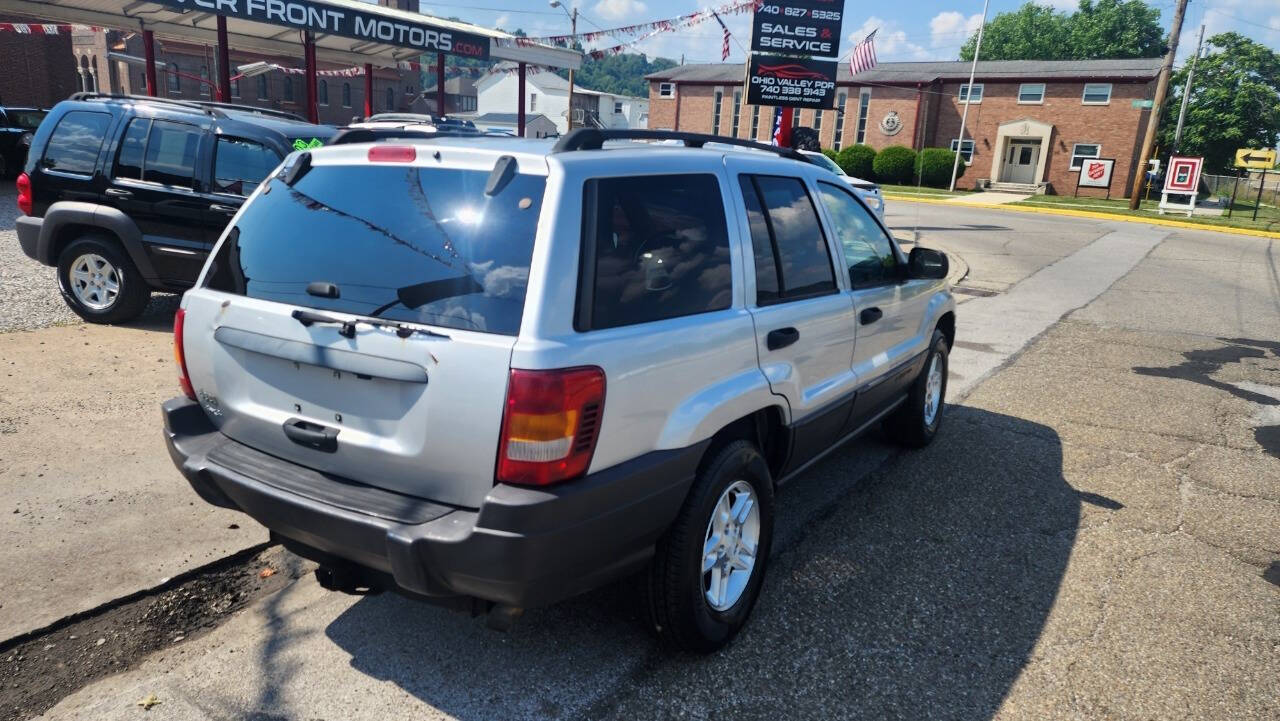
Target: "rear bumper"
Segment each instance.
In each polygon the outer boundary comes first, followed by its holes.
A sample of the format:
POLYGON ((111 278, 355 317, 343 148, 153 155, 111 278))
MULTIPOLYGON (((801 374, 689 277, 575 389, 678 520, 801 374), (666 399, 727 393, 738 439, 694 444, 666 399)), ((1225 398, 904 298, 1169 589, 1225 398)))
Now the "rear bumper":
POLYGON ((259 452, 227 438, 215 429, 197 403, 178 397, 163 404, 166 440, 171 457, 195 490, 207 502, 246 513, 297 548, 316 550, 319 557, 337 557, 391 576, 398 587, 415 595, 434 597, 468 596, 521 607, 545 605, 582 592, 639 569, 652 555, 654 544, 674 519, 685 498, 706 443, 675 451, 657 451, 575 481, 543 489, 496 484, 478 510, 440 505, 316 472, 259 452))
POLYGON ((50 260, 45 257, 40 246, 40 236, 44 218, 27 216, 20 216, 16 219, 15 227, 20 246, 25 255, 44 264, 50 264, 50 260))

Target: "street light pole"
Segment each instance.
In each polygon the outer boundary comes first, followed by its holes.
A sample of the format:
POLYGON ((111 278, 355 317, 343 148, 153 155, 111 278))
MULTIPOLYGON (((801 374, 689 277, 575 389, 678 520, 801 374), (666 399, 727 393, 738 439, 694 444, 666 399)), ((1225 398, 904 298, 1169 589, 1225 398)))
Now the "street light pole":
POLYGON ((1196 49, 1189 68, 1176 126, 1175 135, 1172 148, 1173 153, 1180 151, 1180 143, 1192 85, 1196 65, 1201 52, 1205 28, 1202 23, 1199 33, 1199 37, 1196 49))
MULTIPOLYGON (((573 106, 575 71, 570 67, 568 79, 568 99, 567 122, 567 130, 572 131, 574 126, 573 119, 573 106)), ((561 8, 569 18, 571 22, 571 44, 576 41, 576 26, 578 15, 578 8, 574 7, 571 13, 562 3, 561 0, 549 0, 549 6, 561 8)), ((524 102, 523 97, 521 102, 524 102)))

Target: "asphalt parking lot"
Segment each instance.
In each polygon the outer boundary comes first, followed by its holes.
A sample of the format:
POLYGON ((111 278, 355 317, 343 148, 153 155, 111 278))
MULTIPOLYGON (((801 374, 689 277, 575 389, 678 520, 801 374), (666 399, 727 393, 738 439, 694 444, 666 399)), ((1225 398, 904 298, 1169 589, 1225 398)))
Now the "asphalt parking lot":
MULTIPOLYGON (((641 627, 633 587, 624 582, 525 616, 509 634, 495 633, 476 620, 389 595, 359 598, 326 593, 305 576, 237 612, 215 629, 188 637, 66 697, 46 718, 136 718, 139 698, 156 695, 149 719, 557 718, 1260 719, 1280 717, 1280 242, 1143 225, 890 201, 889 222, 899 236, 945 247, 966 260, 948 422, 939 440, 923 452, 900 452, 872 437, 850 445, 781 490, 776 542, 763 595, 748 629, 730 648, 710 658, 665 656, 641 627)), ((10 638, 264 539, 243 517, 204 507, 172 468, 159 439, 157 404, 176 393, 163 300, 143 322, 123 329, 63 325, 51 272, 21 257, 9 230, 0 235, 0 409, 0 492, 15 508, 2 510, 0 638, 10 638)), ((43 654, 88 641, 52 633, 43 654)))

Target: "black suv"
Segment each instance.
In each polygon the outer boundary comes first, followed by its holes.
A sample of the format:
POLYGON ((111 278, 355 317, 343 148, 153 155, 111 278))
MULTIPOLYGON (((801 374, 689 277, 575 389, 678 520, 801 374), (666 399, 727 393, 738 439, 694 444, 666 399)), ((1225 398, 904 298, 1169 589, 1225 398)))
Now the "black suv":
POLYGON ((23 168, 34 133, 48 112, 42 109, 19 107, 0 107, 0 178, 6 178, 16 174, 23 168))
POLYGON ((225 104, 161 100, 157 98, 79 93, 54 107, 35 133, 23 172, 18 179, 18 206, 25 216, 17 218, 16 231, 24 252, 33 259, 58 268, 58 283, 64 299, 79 316, 92 323, 124 322, 140 314, 153 290, 179 292, 193 285, 211 248, 243 201, 292 149, 322 145, 336 132, 332 127, 312 125, 289 113, 225 104))

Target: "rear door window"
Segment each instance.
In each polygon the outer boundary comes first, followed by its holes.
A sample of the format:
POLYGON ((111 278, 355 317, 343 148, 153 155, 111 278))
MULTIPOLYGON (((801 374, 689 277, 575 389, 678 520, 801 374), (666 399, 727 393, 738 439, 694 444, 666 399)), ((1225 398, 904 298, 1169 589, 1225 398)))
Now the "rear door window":
POLYGON ((120 178, 141 180, 148 132, 150 128, 151 120, 146 118, 134 118, 130 123, 122 139, 115 166, 114 178, 120 178))
POLYGON ((519 174, 492 196, 484 194, 490 171, 388 165, 333 166, 317 165, 290 186, 274 175, 255 199, 249 203, 217 251, 207 273, 207 288, 296 306, 507 335, 519 333, 535 234, 546 182, 545 177, 519 174), (339 298, 317 297, 306 292, 313 281, 337 285, 339 298))
POLYGON ((146 145, 143 180, 173 186, 193 188, 197 153, 202 132, 195 126, 163 120, 154 120, 146 145))
POLYGON ((214 192, 245 196, 251 194, 279 163, 281 159, 274 151, 258 143, 237 138, 219 137, 216 146, 214 169, 214 192))
POLYGON ((44 152, 43 161, 44 166, 53 170, 90 176, 95 172, 97 158, 112 118, 109 113, 90 111, 71 111, 61 118, 50 137, 44 152))
POLYGON ((837 288, 829 250, 813 203, 802 180, 792 177, 753 175, 742 175, 740 181, 752 236, 753 251, 756 259, 757 305, 766 305, 784 300, 793 300, 835 293, 837 288))
POLYGON ((732 297, 732 279, 728 235, 718 179, 712 174, 681 174, 592 179, 586 183, 584 201, 584 235, 577 329, 581 331, 630 325, 730 308, 732 297))

